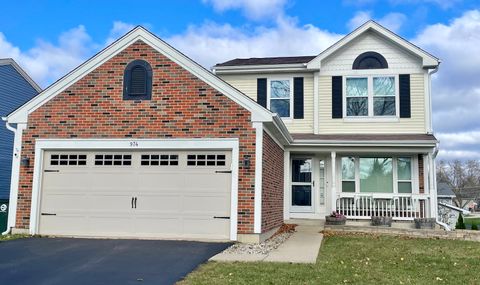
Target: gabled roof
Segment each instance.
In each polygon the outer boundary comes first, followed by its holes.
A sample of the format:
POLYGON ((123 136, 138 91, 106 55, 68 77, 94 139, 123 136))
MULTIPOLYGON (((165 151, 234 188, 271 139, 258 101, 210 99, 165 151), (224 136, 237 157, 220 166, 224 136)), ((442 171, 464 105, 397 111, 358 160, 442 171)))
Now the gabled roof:
POLYGON ((10 65, 27 81, 37 92, 41 92, 42 90, 40 86, 20 67, 12 58, 2 58, 4 59, 0 59, 0 66, 5 65, 10 65))
POLYGON ((27 123, 28 115, 72 85, 99 66, 113 57, 135 42, 141 40, 196 76, 252 113, 252 121, 271 121, 275 115, 206 69, 171 46, 141 26, 137 26, 122 37, 105 48, 88 60, 51 85, 38 95, 7 116, 8 123, 27 123))
POLYGON ((215 65, 214 67, 231 66, 259 65, 263 65, 286 64, 298 64, 307 63, 317 56, 288 56, 286 57, 273 57, 251 58, 238 58, 221 63, 215 65))
POLYGON ((441 182, 437 184, 437 196, 440 197, 454 197, 456 196, 452 189, 452 187, 447 183, 441 182))
POLYGON ((322 52, 315 58, 310 61, 307 66, 309 68, 316 69, 321 67, 321 61, 329 56, 351 41, 364 33, 369 31, 373 31, 383 36, 404 49, 422 58, 423 68, 433 68, 439 65, 440 61, 439 59, 403 38, 372 20, 370 20, 365 23, 344 37, 322 52))

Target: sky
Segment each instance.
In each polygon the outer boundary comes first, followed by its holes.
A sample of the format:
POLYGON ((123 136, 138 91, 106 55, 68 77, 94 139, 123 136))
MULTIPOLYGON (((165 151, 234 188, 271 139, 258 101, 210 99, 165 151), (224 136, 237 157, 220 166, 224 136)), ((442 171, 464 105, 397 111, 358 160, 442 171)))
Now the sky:
POLYGON ((2 3, 3 12, 0 21, 0 58, 10 57, 16 60, 42 87, 46 87, 137 25, 142 25, 208 69, 216 63, 239 57, 285 56, 292 55, 316 55, 343 36, 368 20, 373 19, 441 59, 442 63, 432 82, 434 131, 440 142, 439 159, 454 160, 480 159, 480 0, 340 0, 336 1, 300 0, 202 0, 152 1, 92 1, 70 0, 18 1, 2 3))

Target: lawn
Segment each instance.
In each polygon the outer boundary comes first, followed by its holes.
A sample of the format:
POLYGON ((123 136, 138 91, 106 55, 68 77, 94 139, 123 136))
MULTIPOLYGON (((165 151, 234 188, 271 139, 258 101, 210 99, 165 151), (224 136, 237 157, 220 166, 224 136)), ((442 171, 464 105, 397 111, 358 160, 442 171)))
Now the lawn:
POLYGON ((362 235, 331 235, 325 237, 316 265, 268 263, 228 263, 210 262, 200 267, 179 284, 183 285, 192 284, 480 284, 480 243, 476 242, 445 240, 401 238, 384 236, 362 235))
POLYGON ((0 242, 11 240, 22 238, 26 238, 31 236, 28 235, 18 234, 13 235, 9 234, 10 235, 0 235, 0 242))

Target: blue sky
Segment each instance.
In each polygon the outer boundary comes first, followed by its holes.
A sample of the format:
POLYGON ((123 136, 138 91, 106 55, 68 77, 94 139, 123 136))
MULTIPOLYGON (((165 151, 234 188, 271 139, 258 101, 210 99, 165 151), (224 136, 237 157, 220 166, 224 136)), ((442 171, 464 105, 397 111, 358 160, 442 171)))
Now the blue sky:
POLYGON ((441 68, 433 80, 434 128, 442 143, 440 157, 446 159, 480 159, 480 67, 480 0, 344 0, 336 1, 240 0, 116 1, 8 1, 2 4, 3 13, 0 22, 0 57, 11 57, 18 61, 40 85, 44 87, 59 78, 136 25, 141 24, 207 68, 216 63, 238 57, 301 55, 317 54, 344 35, 368 20, 373 19, 442 59, 441 68))

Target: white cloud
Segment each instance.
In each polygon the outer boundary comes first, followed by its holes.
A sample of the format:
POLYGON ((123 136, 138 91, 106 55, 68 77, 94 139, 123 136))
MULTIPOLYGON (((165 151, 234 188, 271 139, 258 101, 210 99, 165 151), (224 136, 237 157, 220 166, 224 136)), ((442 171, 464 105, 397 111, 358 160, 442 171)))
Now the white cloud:
POLYGON ((390 3, 395 5, 404 4, 433 4, 438 6, 443 9, 448 9, 456 5, 458 3, 463 1, 461 0, 390 0, 390 3))
POLYGON ((354 30, 366 22, 372 19, 376 21, 380 24, 397 33, 406 20, 407 19, 405 15, 401 13, 387 13, 384 17, 380 18, 374 18, 371 11, 357 11, 353 17, 348 21, 347 26, 350 30, 354 30))
POLYGON ((16 47, 6 39, 4 35, 0 33, 0 58, 10 57, 17 61, 29 74, 35 80, 43 87, 64 75, 69 71, 80 64, 99 47, 97 44, 93 43, 90 37, 87 33, 84 26, 81 25, 65 32, 60 35, 56 44, 54 44, 38 39, 35 46, 29 50, 23 51, 16 47))
POLYGON ((413 41, 441 59, 440 69, 432 81, 434 117, 435 130, 443 133, 447 132, 452 133, 475 130, 480 128, 479 123, 478 110, 480 110, 480 67, 480 11, 475 10, 467 12, 460 17, 455 19, 448 24, 437 24, 426 27, 413 41))
POLYGON ((275 18, 283 15, 284 5, 286 4, 286 0, 203 0, 203 2, 212 5, 216 11, 221 12, 228 10, 238 9, 242 11, 245 16, 250 19, 258 20, 264 18, 275 18))
POLYGON ((127 23, 120 21, 115 21, 107 39, 106 42, 107 45, 113 42, 121 37, 134 28, 135 28, 135 25, 127 23))
POLYGON ((293 55, 315 55, 332 44, 342 36, 318 28, 312 25, 299 26, 295 20, 291 18, 278 18, 275 26, 271 28, 261 27, 256 28, 254 32, 249 32, 240 28, 234 27, 228 24, 218 24, 211 22, 207 22, 200 26, 190 26, 185 33, 168 38, 165 40, 198 62, 207 67, 233 58, 244 57, 284 56, 293 55))

